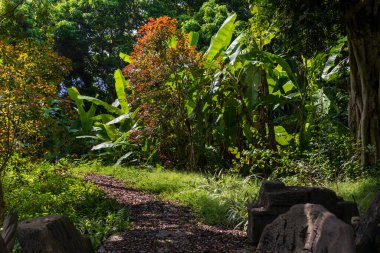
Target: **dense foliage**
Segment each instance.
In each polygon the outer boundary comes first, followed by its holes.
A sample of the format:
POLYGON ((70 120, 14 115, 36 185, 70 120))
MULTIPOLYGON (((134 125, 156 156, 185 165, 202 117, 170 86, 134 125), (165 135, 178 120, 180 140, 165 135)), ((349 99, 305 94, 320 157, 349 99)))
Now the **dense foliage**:
POLYGON ((16 166, 11 158, 16 152, 23 162, 41 159, 53 161, 63 157, 97 159, 105 164, 146 166, 140 171, 126 169, 126 174, 138 187, 162 193, 167 197, 175 191, 181 192, 170 197, 192 206, 197 213, 210 223, 225 223, 225 216, 229 213, 235 225, 245 221, 245 204, 256 189, 252 179, 278 179, 292 183, 327 185, 334 181, 344 181, 377 175, 380 152, 379 77, 380 70, 379 57, 380 29, 379 0, 324 1, 258 0, 253 1, 217 0, 202 1, 130 0, 2 0, 0 4, 0 220, 5 210, 1 182, 4 177, 8 208, 16 208, 23 218, 50 213, 67 213, 84 232, 90 234, 96 245, 115 227, 120 229, 129 222, 121 222, 125 214, 115 203, 104 200, 98 191, 75 178, 61 165, 51 166, 43 162, 40 167, 27 163, 30 168, 16 166), (181 177, 174 172, 161 172, 164 168, 210 173, 216 176, 200 179, 193 174, 181 177), (159 182, 153 183, 149 173, 159 174, 159 182), (30 206, 35 195, 39 205, 30 206), (103 206, 109 204, 111 208, 108 213, 103 206), (95 208, 95 213, 90 215, 89 208, 95 208), (187 177, 197 177, 194 182, 187 177), (248 195, 238 195, 240 190, 248 195), (206 218, 208 212, 215 215, 206 218))
MULTIPOLYGON (((8 162, 14 151, 18 150, 23 153, 38 155, 41 144, 47 137, 42 135, 41 131, 45 123, 42 116, 42 110, 47 107, 48 101, 57 96, 57 88, 56 84, 63 80, 63 76, 69 69, 69 62, 64 58, 55 53, 49 46, 40 45, 30 41, 23 41, 15 45, 11 45, 0 41, 0 177, 2 178, 7 167, 8 162)), ((4 213, 3 193, 0 190, 0 218, 4 213)))
MULTIPOLYGON (((271 52, 278 44, 278 28, 260 11, 263 6, 252 8, 249 31, 254 37, 244 33, 232 40, 239 24, 235 14, 228 17, 213 37, 207 50, 203 55, 196 52, 194 45, 199 41, 201 30, 184 35, 177 27, 177 21, 169 17, 152 19, 137 31, 137 41, 130 56, 121 52, 120 57, 128 63, 123 72, 127 80, 115 90, 120 90, 114 105, 115 112, 128 105, 127 115, 132 108, 135 113, 131 119, 137 118, 136 124, 129 124, 129 128, 119 128, 117 137, 123 136, 123 140, 106 138, 92 149, 114 148, 112 152, 107 152, 110 161, 119 163, 123 160, 151 164, 160 163, 171 167, 197 169, 232 168, 245 175, 254 173, 260 176, 299 174, 297 169, 289 170, 289 161, 303 160, 312 170, 315 156, 304 155, 317 147, 327 147, 326 152, 338 152, 342 155, 319 158, 329 161, 315 175, 319 174, 326 178, 341 178, 360 174, 360 168, 357 164, 357 152, 348 136, 347 126, 340 108, 347 103, 347 91, 338 86, 339 80, 347 77, 347 65, 345 59, 345 39, 341 39, 332 47, 310 58, 300 57, 285 59, 271 52), (321 145, 320 131, 328 131, 328 141, 341 143, 337 139, 349 140, 345 145, 321 145), (346 171, 336 167, 343 161, 354 158, 346 171), (330 89, 335 86, 343 95, 330 89)), ((115 117, 95 116, 94 110, 90 108, 85 132, 90 132, 93 119, 102 119, 102 126, 94 124, 95 129, 105 129, 115 124, 115 117)), ((110 106, 106 106, 97 100, 79 96, 79 100, 87 100, 103 107, 109 111, 110 106)), ((82 106, 76 101, 79 111, 82 106)), ((206 2, 202 8, 209 8, 206 2)))
POLYGON ((107 199, 103 192, 91 184, 83 181, 72 174, 69 170, 77 164, 67 160, 61 160, 56 164, 51 164, 45 163, 37 164, 29 162, 25 159, 15 156, 11 160, 7 175, 4 179, 5 198, 8 205, 7 210, 16 211, 21 219, 29 219, 37 216, 54 215, 65 215, 71 219, 79 230, 86 236, 90 238, 94 247, 98 248, 103 240, 112 233, 125 230, 130 225, 128 210, 119 205, 115 200, 107 199))

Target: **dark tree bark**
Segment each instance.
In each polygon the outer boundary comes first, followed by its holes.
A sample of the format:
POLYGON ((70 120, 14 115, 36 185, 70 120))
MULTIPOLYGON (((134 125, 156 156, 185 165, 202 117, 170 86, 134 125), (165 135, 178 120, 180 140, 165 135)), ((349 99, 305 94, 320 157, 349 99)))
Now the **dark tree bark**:
POLYGON ((5 202, 4 198, 3 183, 1 177, 0 179, 0 222, 2 226, 3 222, 3 221, 5 217, 5 202))
POLYGON ((350 68, 351 71, 350 82, 349 123, 350 127, 355 135, 356 139, 360 141, 362 145, 361 161, 363 166, 375 164, 380 158, 380 66, 380 0, 360 0, 347 11, 345 19, 348 36, 350 68))
MULTIPOLYGON (((273 119, 273 113, 272 106, 269 102, 268 104, 259 106, 257 112, 257 121, 256 128, 260 136, 267 146, 267 147, 273 151, 277 151, 277 147, 275 137, 275 133, 273 119)), ((263 103, 262 98, 269 96, 269 90, 266 73, 264 70, 262 73, 261 84, 259 88, 259 94, 258 99, 263 103)))

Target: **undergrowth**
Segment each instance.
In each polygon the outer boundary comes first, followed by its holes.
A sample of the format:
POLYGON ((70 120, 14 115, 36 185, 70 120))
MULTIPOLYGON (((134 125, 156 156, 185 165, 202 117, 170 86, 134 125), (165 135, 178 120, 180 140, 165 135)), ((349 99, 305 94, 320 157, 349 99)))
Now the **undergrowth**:
POLYGON ((37 164, 31 163, 26 160, 14 157, 4 179, 5 198, 8 210, 16 211, 22 220, 39 216, 54 215, 66 215, 72 220, 81 233, 90 238, 94 247, 97 248, 106 237, 112 233, 125 230, 130 224, 128 211, 118 204, 115 200, 107 199, 102 191, 91 184, 86 182, 74 176, 68 171, 68 167, 65 162, 52 165, 45 162, 37 164))

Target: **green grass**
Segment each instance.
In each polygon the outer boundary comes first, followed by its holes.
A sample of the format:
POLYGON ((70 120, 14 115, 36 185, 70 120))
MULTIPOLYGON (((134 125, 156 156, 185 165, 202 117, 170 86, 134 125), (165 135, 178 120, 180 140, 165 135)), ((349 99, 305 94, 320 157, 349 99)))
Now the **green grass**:
POLYGON ((200 220, 207 224, 214 225, 244 226, 246 221, 246 204, 255 198, 259 188, 258 181, 246 179, 237 176, 225 175, 216 176, 197 173, 192 173, 180 171, 174 171, 163 169, 162 167, 150 169, 131 167, 116 167, 112 166, 106 167, 99 165, 82 165, 73 169, 74 173, 80 174, 93 173, 112 176, 125 181, 129 184, 144 191, 157 194, 164 198, 177 201, 181 204, 191 207, 200 220))
POLYGON ((359 210, 361 214, 366 211, 378 192, 380 191, 380 178, 367 177, 369 178, 362 178, 355 181, 351 181, 335 183, 329 183, 325 184, 325 186, 337 192, 338 195, 342 196, 346 200, 355 201, 358 205, 359 210))
MULTIPOLYGON (((243 228, 247 221, 246 204, 254 200, 258 192, 260 185, 259 181, 232 175, 224 175, 216 176, 178 171, 165 170, 162 167, 149 169, 132 167, 121 167, 94 165, 83 165, 76 167, 73 171, 77 174, 96 173, 113 176, 116 178, 124 180, 129 184, 145 191, 158 194, 164 198, 178 201, 182 204, 190 206, 202 221, 207 224, 213 224, 232 225, 243 228)), ((357 202, 361 214, 366 210, 380 188, 380 179, 372 177, 367 177, 355 181, 335 182, 319 182, 319 186, 330 188, 335 191, 346 200, 353 200, 357 202)), ((299 183, 289 178, 283 180, 287 183, 294 185, 299 183)))
POLYGON ((118 204, 116 201, 106 198, 103 192, 91 184, 87 183, 70 173, 65 165, 60 164, 52 165, 43 162, 38 165, 15 159, 12 164, 4 179, 5 198, 8 210, 15 210, 22 219, 26 219, 41 216, 57 214, 65 215, 69 217, 80 231, 91 239, 94 247, 97 248, 106 237, 110 234, 117 231, 124 231, 129 226, 128 211, 118 204))

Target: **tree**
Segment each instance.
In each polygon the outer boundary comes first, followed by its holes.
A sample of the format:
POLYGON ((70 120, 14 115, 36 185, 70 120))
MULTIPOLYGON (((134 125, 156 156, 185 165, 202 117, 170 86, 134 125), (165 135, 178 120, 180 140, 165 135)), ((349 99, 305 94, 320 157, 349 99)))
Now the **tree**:
POLYGON ((298 43, 300 50, 314 52, 324 46, 335 38, 341 33, 348 35, 350 70, 350 83, 349 92, 350 96, 349 107, 349 125, 355 136, 361 142, 362 148, 361 161, 363 166, 375 164, 380 158, 380 116, 379 105, 380 99, 379 95, 380 85, 380 47, 380 14, 378 10, 380 6, 380 0, 303 1, 283 0, 275 0, 267 2, 268 10, 275 10, 279 16, 277 20, 281 24, 280 28, 289 28, 282 31, 285 35, 290 30, 298 29, 298 33, 290 33, 285 36, 288 42, 293 42, 298 37, 302 41, 306 42, 304 47, 298 43))
POLYGON ((200 36, 198 44, 198 48, 204 51, 206 51, 210 43, 212 37, 218 30, 230 13, 225 5, 221 5, 217 4, 215 0, 209 0, 203 4, 199 11, 194 14, 191 18, 187 20, 182 23, 182 28, 186 33, 193 32, 199 32, 200 36))
POLYGON ((15 43, 16 40, 21 39, 31 38, 40 40, 44 38, 49 26, 52 22, 49 20, 52 4, 50 0, 37 0, 33 1, 19 0, 2 0, 0 3, 0 39, 15 43))
POLYGON ((104 97, 113 98, 115 95, 112 88, 113 82, 113 74, 114 70, 123 66, 123 62, 118 56, 120 52, 131 52, 134 41, 134 32, 142 22, 142 18, 140 15, 140 7, 138 1, 128 0, 72 0, 68 1, 62 1, 55 5, 52 16, 55 24, 52 30, 52 35, 56 42, 56 50, 64 56, 72 60, 73 64, 73 70, 70 76, 65 82, 66 86, 74 86, 79 87, 82 92, 88 95, 94 95, 99 92, 104 97))
POLYGON ((187 164, 192 151, 188 148, 191 141, 191 135, 187 118, 186 102, 192 88, 193 80, 191 77, 191 73, 198 68, 197 61, 198 55, 194 46, 190 46, 188 37, 180 32, 177 28, 177 20, 166 16, 153 19, 149 19, 149 22, 140 28, 137 33, 137 41, 131 54, 130 60, 130 64, 125 67, 123 72, 130 81, 132 92, 127 98, 134 108, 141 107, 139 116, 143 123, 143 128, 140 134, 145 140, 150 139, 158 140, 155 148, 161 161, 171 165, 181 166, 183 162, 187 164))
POLYGON ((250 0, 217 0, 217 3, 221 5, 226 5, 229 10, 235 12, 238 16, 239 20, 246 21, 251 17, 250 8, 250 0))
POLYGON ((5 172, 9 161, 15 150, 23 151, 32 149, 38 147, 44 139, 39 130, 43 124, 42 109, 47 107, 48 100, 57 96, 57 84, 63 80, 64 75, 69 71, 70 67, 69 61, 55 53, 49 45, 42 45, 29 41, 24 41, 14 45, 10 45, 0 41, 0 219, 3 219, 5 203, 4 203, 1 179, 5 172))

